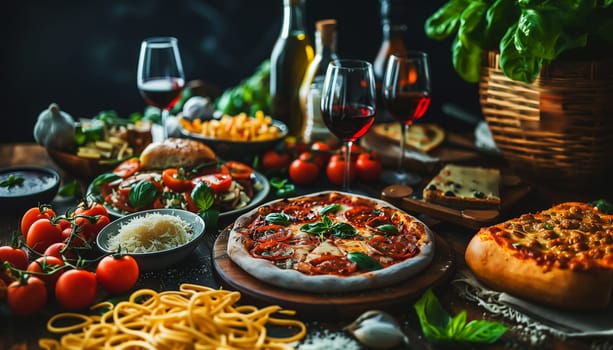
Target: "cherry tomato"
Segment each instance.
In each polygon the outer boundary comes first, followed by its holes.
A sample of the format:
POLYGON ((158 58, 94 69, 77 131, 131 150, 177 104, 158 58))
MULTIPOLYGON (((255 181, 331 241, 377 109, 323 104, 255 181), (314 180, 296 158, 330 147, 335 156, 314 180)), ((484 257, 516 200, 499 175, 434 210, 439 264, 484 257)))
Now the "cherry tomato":
POLYGON ((96 215, 110 216, 106 208, 103 204, 94 202, 88 204, 81 202, 77 206, 74 212, 74 216, 98 216, 96 215))
POLYGON ((235 179, 250 179, 253 169, 248 165, 241 162, 235 161, 229 161, 222 165, 221 170, 222 173, 231 175, 235 179))
POLYGON ((62 232, 59 224, 55 224, 49 218, 41 218, 33 223, 28 230, 26 238, 26 243, 29 248, 37 252, 42 254, 51 244, 62 241, 62 232))
POLYGON ((52 294, 54 292, 55 286, 57 280, 65 270, 63 269, 57 269, 60 267, 65 265, 63 259, 52 256, 48 256, 44 255, 31 262, 27 267, 27 271, 35 273, 45 284, 48 290, 48 294, 52 294))
POLYGON ((292 182, 299 185, 306 185, 314 182, 317 178, 319 174, 319 168, 317 164, 312 160, 307 160, 299 158, 293 161, 290 165, 289 170, 289 175, 292 182))
MULTIPOLYGON (((345 167, 345 162, 344 157, 339 154, 335 154, 331 156, 331 157, 326 168, 326 174, 329 181, 334 184, 339 186, 343 184, 344 175, 345 167)), ((350 164, 350 182, 352 182, 356 179, 357 175, 354 162, 350 164)))
POLYGON ((294 154, 299 154, 309 149, 309 147, 304 141, 302 138, 298 138, 291 136, 286 138, 285 142, 286 144, 286 148, 290 150, 294 154))
POLYGON ((315 162, 317 165, 319 169, 323 169, 326 163, 325 158, 324 156, 310 151, 305 151, 300 154, 298 158, 306 161, 315 162))
POLYGON ((112 294, 119 294, 127 292, 133 288, 138 280, 139 276, 139 266, 135 259, 131 255, 113 256, 109 255, 101 259, 96 268, 96 278, 98 283, 107 291, 112 294))
MULTIPOLYGON (((357 159, 357 156, 365 151, 364 148, 359 145, 355 143, 352 143, 351 150, 351 159, 354 163, 357 159)), ((341 154, 345 155, 346 145, 343 145, 341 148, 341 154)))
POLYGON ((101 215, 97 215, 95 216, 80 216, 75 219, 75 224, 79 226, 80 232, 84 238, 90 241, 95 241, 98 234, 104 227, 110 223, 110 219, 109 216, 101 215))
POLYGON ((358 155, 356 162, 356 169, 358 177, 362 180, 370 182, 378 180, 380 178, 382 171, 382 165, 381 161, 374 152, 365 152, 358 155))
POLYGON ((288 167, 291 162, 291 157, 289 153, 285 151, 269 150, 263 154, 261 161, 263 169, 270 172, 279 171, 288 167))
POLYGON ((0 264, 3 262, 9 262, 12 267, 23 270, 27 269, 28 263, 28 255, 26 251, 20 248, 11 246, 0 246, 0 264))
POLYGON ((119 164, 113 169, 113 173, 123 178, 126 178, 133 175, 141 169, 140 160, 136 157, 125 160, 119 164))
POLYGON ((82 310, 92 305, 95 300, 97 289, 97 283, 95 274, 89 271, 81 269, 73 269, 64 272, 58 279, 55 286, 55 297, 61 306, 67 310, 82 310))
POLYGON ((31 315, 41 310, 46 303, 48 297, 46 288, 44 283, 39 277, 31 276, 25 280, 18 280, 11 283, 7 289, 7 300, 10 310, 17 315, 24 316, 31 315))
POLYGON ((183 174, 176 168, 167 168, 162 173, 162 179, 165 185, 173 191, 178 192, 184 192, 192 189, 192 183, 188 177, 183 174))
POLYGON ((311 144, 311 150, 315 156, 323 160, 321 167, 322 168, 329 160, 331 156, 331 154, 332 148, 326 143, 322 141, 316 141, 311 144))
MULTIPOLYGON (((64 259, 73 260, 77 259, 77 255, 72 248, 72 246, 68 246, 65 240, 64 241, 51 244, 44 252, 43 256, 50 256, 55 257, 63 261, 64 259)), ((64 235, 63 231, 61 235, 64 235)))
POLYGON ((49 206, 43 205, 41 206, 33 207, 27 210, 22 217, 20 226, 21 228, 21 232, 26 239, 27 237, 27 233, 30 226, 37 220, 41 218, 48 218, 48 219, 56 217, 56 212, 49 206))
POLYGON ((198 182, 202 182, 212 189, 215 193, 219 193, 227 191, 230 187, 232 183, 232 178, 229 174, 221 173, 212 174, 204 175, 195 178, 191 181, 194 187, 198 182))

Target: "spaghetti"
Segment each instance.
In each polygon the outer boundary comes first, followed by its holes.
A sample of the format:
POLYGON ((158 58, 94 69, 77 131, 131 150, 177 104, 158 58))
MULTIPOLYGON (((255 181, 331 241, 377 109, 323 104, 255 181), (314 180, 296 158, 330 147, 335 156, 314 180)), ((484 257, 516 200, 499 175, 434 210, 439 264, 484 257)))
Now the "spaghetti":
POLYGON ((291 310, 283 310, 278 304, 261 308, 250 305, 236 305, 240 298, 240 293, 191 284, 182 284, 178 291, 157 292, 149 289, 141 289, 132 293, 127 301, 123 301, 114 306, 107 302, 95 305, 91 309, 105 311, 100 315, 86 315, 78 313, 60 313, 50 318, 47 327, 50 332, 63 335, 60 340, 45 338, 39 340, 39 346, 45 350, 76 349, 195 349, 199 350, 216 349, 293 349, 292 343, 296 343, 306 335, 306 326, 301 321, 285 317, 272 317, 273 313, 288 316, 296 314, 291 310), (292 334, 286 337, 272 337, 267 327, 281 326, 290 330, 292 334))

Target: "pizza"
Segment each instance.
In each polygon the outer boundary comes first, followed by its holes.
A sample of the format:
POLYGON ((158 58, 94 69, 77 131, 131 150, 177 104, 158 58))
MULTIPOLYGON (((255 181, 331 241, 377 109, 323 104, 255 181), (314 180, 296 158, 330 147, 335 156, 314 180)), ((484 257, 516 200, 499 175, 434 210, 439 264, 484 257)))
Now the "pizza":
POLYGON ((447 164, 429 182, 424 188, 422 192, 425 201, 446 205, 464 208, 484 208, 495 209, 500 206, 501 200, 499 189, 500 187, 500 173, 499 169, 474 166, 470 166, 447 164))
POLYGON ((466 263, 476 277, 494 289, 544 304, 565 309, 583 310, 602 308, 610 303, 613 286, 613 215, 604 213, 593 205, 581 202, 564 202, 536 213, 527 213, 494 225, 481 228, 468 244, 465 254, 466 263))
POLYGON ((227 253, 231 260, 253 277, 267 283, 294 290, 321 293, 333 293, 352 292, 388 286, 404 281, 425 269, 434 258, 435 242, 433 234, 426 225, 414 217, 384 201, 359 195, 334 191, 325 191, 291 198, 275 200, 252 210, 238 218, 229 233, 227 253))
MULTIPOLYGON (((406 137, 406 145, 416 150, 427 153, 438 147, 445 140, 445 132, 439 125, 428 123, 422 124, 414 124, 409 127, 406 137)), ((394 122, 390 123, 380 123, 373 126, 373 133, 378 136, 394 142, 400 142, 402 131, 400 123, 394 122)))

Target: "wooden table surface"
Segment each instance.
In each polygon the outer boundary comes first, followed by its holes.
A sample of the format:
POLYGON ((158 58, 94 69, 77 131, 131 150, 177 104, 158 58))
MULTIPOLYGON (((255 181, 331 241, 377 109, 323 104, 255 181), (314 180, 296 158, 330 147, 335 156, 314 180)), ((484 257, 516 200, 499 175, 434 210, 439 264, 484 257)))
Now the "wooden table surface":
MULTIPOLYGON (((589 349, 603 346, 603 339, 581 338, 561 339, 548 334, 539 335, 540 342, 535 343, 521 332, 521 327, 507 320, 494 317, 473 302, 461 298, 451 283, 452 277, 434 287, 434 291, 451 315, 467 309, 469 319, 488 319, 502 322, 510 326, 510 330, 495 344, 473 347, 479 349, 589 349)), ((164 271, 143 273, 136 288, 146 287, 160 290, 177 289, 182 282, 196 283, 216 288, 220 286, 220 282, 215 275, 212 259, 216 234, 208 234, 201 244, 185 262, 164 271)), ((51 336, 46 331, 46 323, 50 316, 59 311, 52 303, 36 316, 21 318, 12 316, 5 303, 0 301, 0 349, 37 349, 37 339, 43 336, 51 336)), ((38 165, 51 167, 61 170, 50 159, 43 148, 34 144, 0 144, 0 167, 8 167, 22 165, 38 165)), ((468 241, 474 235, 474 230, 432 221, 433 228, 452 248, 455 254, 455 272, 465 268, 463 257, 464 250, 468 241)), ((413 343, 410 349, 435 349, 439 347, 428 343, 422 333, 413 306, 414 299, 409 299, 395 314, 413 343)), ((0 213, 0 244, 6 244, 11 232, 18 229, 20 213, 0 213)), ((343 326, 352 320, 305 320, 310 334, 327 329, 340 332, 343 326)), ((529 194, 518 206, 522 210, 547 205, 547 200, 538 195, 529 194)), ((381 185, 362 188, 374 197, 379 197, 381 185)), ((70 202, 54 201, 53 205, 70 206, 70 202)), ((315 189, 305 188, 298 191, 305 193, 315 189)), ((605 348, 613 344, 610 338, 608 343, 604 343, 605 348)), ((63 179, 70 179, 69 175, 63 173, 63 179)), ((456 344, 448 348, 458 348, 456 344)))

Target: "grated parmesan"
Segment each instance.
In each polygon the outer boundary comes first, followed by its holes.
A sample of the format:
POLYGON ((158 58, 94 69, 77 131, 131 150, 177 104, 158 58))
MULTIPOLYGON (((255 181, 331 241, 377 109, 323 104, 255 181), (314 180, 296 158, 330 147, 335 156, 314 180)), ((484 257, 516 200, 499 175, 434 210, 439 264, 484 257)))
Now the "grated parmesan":
POLYGON ((362 347, 356 340, 350 337, 344 332, 334 332, 327 330, 323 330, 308 336, 297 348, 297 350, 360 350, 362 347))
POLYGON ((168 215, 156 213, 149 213, 143 216, 139 216, 135 217, 127 223, 120 226, 118 234, 109 239, 108 244, 109 249, 115 251, 120 247, 130 253, 142 253, 159 251, 174 248, 188 242, 192 237, 193 231, 190 225, 178 217, 172 215, 168 215))

